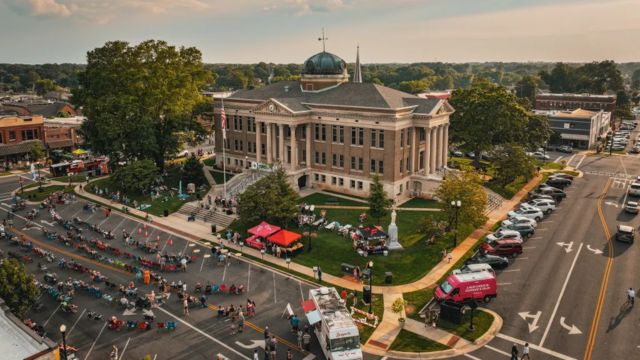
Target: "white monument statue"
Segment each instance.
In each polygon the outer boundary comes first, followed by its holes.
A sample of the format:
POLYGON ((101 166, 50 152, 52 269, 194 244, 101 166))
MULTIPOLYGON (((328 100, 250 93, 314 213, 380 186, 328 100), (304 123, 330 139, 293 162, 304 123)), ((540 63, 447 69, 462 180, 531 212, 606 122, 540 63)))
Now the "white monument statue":
POLYGON ((396 220, 397 214, 394 206, 392 210, 391 217, 391 222, 388 228, 388 234, 389 238, 388 245, 389 250, 394 250, 403 249, 402 245, 398 241, 398 228, 396 224, 396 220))

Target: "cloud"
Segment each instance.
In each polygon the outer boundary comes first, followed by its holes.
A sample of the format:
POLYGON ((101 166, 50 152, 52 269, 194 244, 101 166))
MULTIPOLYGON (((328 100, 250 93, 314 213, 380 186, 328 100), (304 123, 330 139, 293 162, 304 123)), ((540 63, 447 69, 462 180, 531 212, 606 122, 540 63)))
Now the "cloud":
POLYGON ((27 16, 44 17, 70 17, 77 8, 76 4, 67 4, 59 2, 56 0, 7 0, 7 5, 18 14, 27 16))
POLYGON ((350 5, 351 1, 346 0, 270 0, 265 3, 262 10, 271 11, 283 10, 294 14, 298 16, 304 16, 319 12, 330 12, 345 8, 350 5))

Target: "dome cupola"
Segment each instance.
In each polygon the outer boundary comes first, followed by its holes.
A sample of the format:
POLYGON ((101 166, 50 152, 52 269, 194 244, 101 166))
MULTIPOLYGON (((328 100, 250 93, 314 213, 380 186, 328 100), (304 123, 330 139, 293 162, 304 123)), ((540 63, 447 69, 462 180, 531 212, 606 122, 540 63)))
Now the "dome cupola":
POLYGON ((339 57, 331 53, 323 51, 312 56, 305 61, 302 74, 305 75, 342 75, 346 70, 346 62, 339 57))

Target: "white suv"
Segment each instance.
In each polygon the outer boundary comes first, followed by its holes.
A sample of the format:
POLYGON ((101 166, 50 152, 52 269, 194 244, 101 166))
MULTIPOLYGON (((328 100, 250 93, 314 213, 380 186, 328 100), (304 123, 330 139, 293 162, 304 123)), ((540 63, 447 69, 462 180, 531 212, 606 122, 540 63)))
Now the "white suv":
POLYGON ((636 181, 630 185, 628 190, 628 194, 634 196, 640 196, 640 182, 638 182, 636 181))
POLYGON ((492 241, 506 239, 522 242, 522 237, 519 231, 505 229, 501 229, 492 234, 487 235, 486 240, 488 241, 492 241))
POLYGON ((546 214, 548 214, 552 212, 556 207, 555 202, 554 200, 542 199, 536 199, 528 202, 527 204, 539 209, 545 213, 546 214))
POLYGON ((538 222, 544 218, 544 214, 543 213, 540 209, 535 208, 531 208, 529 209, 520 209, 515 211, 511 211, 508 213, 508 217, 511 218, 518 217, 520 216, 535 220, 537 222, 538 222))

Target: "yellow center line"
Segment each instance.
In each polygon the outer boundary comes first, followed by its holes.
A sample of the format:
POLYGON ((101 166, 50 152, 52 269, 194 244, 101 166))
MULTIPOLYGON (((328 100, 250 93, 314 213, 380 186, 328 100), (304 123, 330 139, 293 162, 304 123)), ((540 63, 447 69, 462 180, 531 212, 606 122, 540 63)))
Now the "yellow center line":
MULTIPOLYGON (((288 346, 290 348, 302 354, 306 354, 307 352, 302 350, 298 348, 297 344, 294 344, 283 338, 279 336, 274 334, 276 338, 281 343, 288 346)), ((264 329, 253 323, 249 321, 245 320, 245 325, 248 327, 253 329, 259 333, 264 333, 264 329)), ((208 308, 213 311, 217 312, 218 308, 219 307, 214 304, 208 304, 208 308)))
POLYGON ((597 209, 607 242, 608 247, 607 262, 601 283, 600 290, 592 324, 583 360, 591 360, 591 356, 595 342, 598 327, 601 315, 605 294, 612 265, 613 255, 613 251, 610 232, 607 225, 602 209, 602 202, 613 179, 609 178, 597 202, 597 209))

